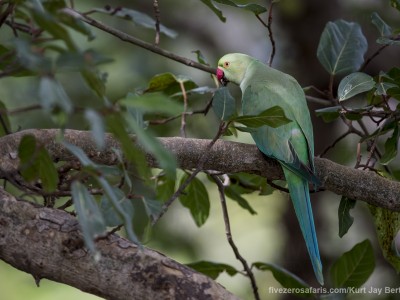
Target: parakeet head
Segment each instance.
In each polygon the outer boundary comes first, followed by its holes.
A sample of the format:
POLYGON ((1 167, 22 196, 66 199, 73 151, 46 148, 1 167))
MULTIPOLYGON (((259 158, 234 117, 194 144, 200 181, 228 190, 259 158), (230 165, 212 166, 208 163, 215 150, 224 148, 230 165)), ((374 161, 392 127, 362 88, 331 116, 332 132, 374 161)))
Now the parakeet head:
POLYGON ((217 78, 221 83, 224 87, 228 82, 232 82, 238 85, 241 83, 245 75, 247 68, 254 58, 244 54, 236 53, 230 53, 232 54, 227 54, 220 59, 218 63, 217 74, 217 78))

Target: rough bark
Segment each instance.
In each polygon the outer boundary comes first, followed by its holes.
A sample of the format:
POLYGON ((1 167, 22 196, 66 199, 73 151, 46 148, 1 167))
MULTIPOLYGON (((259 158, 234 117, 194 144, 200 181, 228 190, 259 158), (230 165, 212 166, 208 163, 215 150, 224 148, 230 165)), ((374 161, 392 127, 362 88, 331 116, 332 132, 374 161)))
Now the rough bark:
POLYGON ((93 258, 83 247, 83 241, 76 218, 68 213, 57 209, 36 206, 31 203, 16 199, 0 187, 0 258, 18 269, 29 273, 33 275, 37 283, 44 278, 70 285, 92 294, 108 299, 239 299, 213 280, 153 250, 138 246, 116 235, 112 235, 97 242, 97 248, 101 254, 101 259, 95 263, 93 258))
MULTIPOLYGON (((315 157, 316 174, 320 179, 325 189, 352 199, 364 201, 370 204, 396 211, 400 211, 400 183, 380 176, 370 171, 357 170, 350 167, 340 165, 329 160, 315 157)), ((204 170, 216 170, 226 173, 247 172, 261 175, 272 180, 283 179, 283 174, 279 165, 276 161, 264 157, 254 145, 218 140, 208 153, 208 158, 204 165, 204 170)), ((53 129, 41 130, 29 129, 0 138, 0 178, 9 178, 17 174, 18 166, 17 150, 20 139, 25 135, 30 134, 35 136, 37 141, 44 144, 55 161, 67 161, 75 158, 56 140, 60 130, 53 129)), ((196 168, 199 160, 211 140, 173 137, 168 138, 160 138, 161 143, 169 150, 176 155, 180 167, 187 169, 196 168)), ((118 143, 111 135, 106 135, 106 147, 104 151, 99 151, 92 139, 90 132, 73 130, 65 130, 64 134, 65 140, 82 148, 91 159, 99 163, 110 165, 117 163, 117 157, 111 149, 120 147, 118 143)), ((148 161, 151 166, 157 166, 156 161, 148 154, 148 161)))
MULTIPOLYGON (((97 264, 90 255, 84 250, 82 237, 75 217, 63 211, 50 208, 39 207, 24 201, 19 201, 0 188, 0 258, 17 268, 31 274, 38 280, 45 278, 71 285, 87 292, 109 299, 237 299, 214 281, 152 250, 138 247, 130 242, 115 235, 97 242, 97 246, 103 257, 97 264)), ((340 165, 325 159, 315 158, 317 174, 325 188, 341 195, 392 210, 400 211, 400 183, 386 179, 368 171, 363 171, 340 165)), ((204 164, 204 169, 221 171, 225 173, 244 172, 255 173, 271 179, 283 179, 282 170, 276 161, 265 158, 254 145, 218 140, 207 154, 208 159, 204 164)), ((0 138, 0 178, 10 179, 18 177, 18 146, 22 137, 29 134, 35 136, 37 141, 46 147, 54 161, 67 161, 75 159, 57 140, 60 131, 55 129, 41 130, 31 129, 8 135, 0 138)), ((196 168, 200 159, 211 140, 170 137, 172 138, 160 138, 161 143, 176 155, 180 167, 187 169, 196 168)), ((110 135, 106 136, 106 148, 102 152, 97 149, 89 131, 65 130, 64 135, 65 140, 82 148, 93 161, 111 166, 119 161, 111 149, 119 147, 119 143, 110 135)), ((147 158, 150 165, 156 167, 157 163, 149 154, 147 158)))

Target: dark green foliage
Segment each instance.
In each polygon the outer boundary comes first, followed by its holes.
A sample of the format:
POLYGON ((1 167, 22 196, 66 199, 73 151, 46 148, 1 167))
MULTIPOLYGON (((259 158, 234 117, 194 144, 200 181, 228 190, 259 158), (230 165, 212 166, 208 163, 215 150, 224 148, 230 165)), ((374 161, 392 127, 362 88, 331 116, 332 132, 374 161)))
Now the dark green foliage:
POLYGON ((343 197, 342 198, 340 202, 338 211, 339 227, 339 236, 342 237, 346 234, 353 223, 354 219, 350 214, 350 210, 354 208, 357 201, 343 197))
MULTIPOLYGON (((194 178, 180 196, 179 198, 182 205, 189 209, 192 216, 195 222, 198 227, 202 226, 205 223, 209 216, 210 208, 210 203, 208 193, 206 188, 200 179, 194 178)), ((181 178, 181 184, 190 176, 186 174, 181 178)))
POLYGON ((364 284, 372 273, 375 267, 375 260, 373 251, 372 246, 369 240, 366 240, 356 245, 349 251, 345 253, 332 265, 331 270, 331 279, 334 287, 352 287, 357 288, 364 284))
POLYGON ((26 135, 21 139, 18 150, 18 156, 20 160, 20 166, 19 168, 22 175, 27 181, 33 182, 39 180, 45 192, 52 192, 56 190, 59 180, 58 174, 56 169, 51 158, 46 149, 43 145, 38 145, 34 136, 26 135))
MULTIPOLYGON (((7 32, 13 37, 0 45, 0 81, 4 76, 11 80, 33 80, 35 86, 26 96, 28 105, 38 106, 42 116, 61 131, 57 143, 62 143, 72 154, 71 161, 58 161, 32 136, 25 136, 21 139, 15 159, 19 159, 19 173, 31 188, 30 193, 65 201, 59 194, 66 195, 73 200, 72 210, 76 212, 86 246, 96 259, 100 258, 95 246, 96 239, 105 235, 110 228, 123 225, 128 238, 138 244, 149 231, 151 221, 165 211, 163 206, 188 178, 193 170, 185 170, 180 181, 177 171, 179 165, 175 157, 164 148, 156 136, 171 134, 167 126, 152 126, 156 124, 171 124, 172 132, 182 129, 188 122, 191 131, 206 136, 216 131, 215 115, 228 128, 224 134, 234 136, 240 131, 248 133, 260 126, 278 127, 290 122, 281 107, 275 106, 255 116, 241 116, 236 107, 236 101, 227 88, 217 86, 214 74, 205 86, 185 75, 177 75, 161 68, 155 73, 149 73, 146 64, 134 66, 136 72, 144 73, 149 82, 139 84, 133 79, 129 88, 123 87, 118 91, 118 96, 111 95, 107 81, 108 64, 118 61, 118 56, 110 58, 97 39, 102 33, 85 22, 78 9, 74 11, 70 6, 73 1, 6 1, 0 5, 0 15, 6 18, 1 25, 2 33, 7 32), (71 127, 79 129, 90 129, 95 145, 87 154, 77 146, 62 141, 62 130, 71 127), (109 151, 115 158, 115 165, 108 166, 97 164, 95 158, 102 151, 109 151), (120 144, 120 149, 110 149, 106 142, 108 133, 112 134, 120 144), (148 154, 157 161, 158 169, 151 169, 147 166, 148 154), (6 6, 12 2, 16 5, 11 15, 2 15, 6 6), (77 82, 87 89, 84 94, 75 93, 77 82), (210 131, 201 132, 204 128, 202 122, 209 124, 210 131), (212 106, 214 112, 205 117, 212 106), (67 171, 59 171, 68 166, 67 171)), ((321 35, 316 55, 330 81, 328 90, 319 93, 327 105, 314 112, 326 122, 343 120, 360 144, 359 159, 369 157, 375 162, 363 167, 394 178, 399 138, 400 102, 400 68, 393 61, 393 68, 372 74, 366 66, 369 62, 365 54, 400 45, 399 30, 389 19, 374 12, 371 16, 371 26, 376 36, 368 43, 359 23, 342 20, 328 22, 321 35), (367 131, 363 132, 360 123, 368 121, 367 131), (379 155, 373 149, 380 149, 379 155)), ((334 287, 359 287, 366 282, 376 266, 370 241, 364 240, 337 259, 330 269, 324 263, 324 273, 330 272, 330 285, 334 287)), ((252 174, 237 173, 223 175, 228 179, 224 186, 224 195, 252 215, 258 214, 246 196, 252 194, 268 195, 274 191, 265 178, 252 174)), ((393 251, 395 237, 400 229, 398 213, 370 207, 384 256, 398 272, 400 268, 398 253, 393 251)), ((179 196, 181 204, 188 210, 198 228, 207 222, 210 212, 209 189, 214 180, 206 183, 195 177, 179 196)), ((93 8, 88 15, 102 16, 105 23, 117 20, 128 26, 138 26, 137 31, 155 33, 157 21, 155 17, 130 7, 93 8)), ((299 297, 318 297, 306 282, 276 264, 256 262, 251 264, 252 270, 269 271, 283 287, 292 289, 299 297)), ((227 21, 221 8, 265 19, 267 9, 259 4, 227 0, 200 0, 203 4, 223 22, 227 21)), ((241 270, 225 263, 200 261, 187 265, 215 279, 224 272, 231 276, 241 275, 241 270)), ((343 237, 353 224, 354 218, 351 213, 357 202, 342 196, 338 211, 339 236, 343 237)), ((19 129, 20 125, 8 111, 16 108, 0 99, 0 137, 19 129)), ((195 48, 181 49, 178 33, 173 29, 158 23, 163 38, 176 38, 180 50, 189 52, 195 48)), ((214 62, 207 60, 204 49, 191 51, 201 65, 214 67, 214 62)), ((400 9, 400 1, 390 0, 385 5, 392 5, 396 17, 400 9)), ((128 46, 115 38, 115 42, 122 47, 128 46)), ((159 48, 173 46, 160 43, 159 48)), ((346 296, 330 294, 330 298, 346 296)), ((131 35, 131 28, 122 29, 131 35)))
POLYGON ((216 279, 222 272, 225 272, 231 276, 235 276, 238 272, 235 268, 229 265, 220 263, 216 263, 207 261, 198 261, 200 262, 196 262, 188 264, 187 265, 187 266, 212 278, 212 279, 216 279))

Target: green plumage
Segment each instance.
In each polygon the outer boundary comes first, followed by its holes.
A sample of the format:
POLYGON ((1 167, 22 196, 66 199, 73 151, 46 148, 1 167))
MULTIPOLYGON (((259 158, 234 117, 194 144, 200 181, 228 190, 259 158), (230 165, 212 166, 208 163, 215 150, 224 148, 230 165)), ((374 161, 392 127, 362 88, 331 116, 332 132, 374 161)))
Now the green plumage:
POLYGON ((221 58, 218 65, 226 80, 239 84, 242 91, 242 110, 244 115, 257 115, 267 109, 277 105, 283 108, 286 115, 292 122, 276 128, 265 126, 259 127, 251 133, 258 148, 267 156, 277 159, 282 165, 294 207, 306 244, 316 276, 319 282, 323 285, 322 265, 320 259, 311 206, 310 202, 308 182, 312 182, 316 187, 319 183, 314 173, 314 152, 312 124, 304 93, 301 87, 293 77, 272 68, 249 56, 242 54, 228 54, 221 58))

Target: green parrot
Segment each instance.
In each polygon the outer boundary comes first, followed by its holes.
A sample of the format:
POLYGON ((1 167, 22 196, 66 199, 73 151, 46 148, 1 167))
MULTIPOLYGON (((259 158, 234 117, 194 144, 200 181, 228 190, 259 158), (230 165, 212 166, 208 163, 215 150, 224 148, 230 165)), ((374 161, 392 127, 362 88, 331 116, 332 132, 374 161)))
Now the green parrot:
POLYGON ((224 56, 218 61, 217 76, 218 80, 225 86, 229 81, 240 86, 242 93, 242 109, 243 115, 257 115, 269 108, 277 105, 283 108, 287 118, 291 120, 288 124, 275 128, 264 126, 254 129, 251 134, 259 150, 265 155, 275 159, 281 164, 288 186, 290 194, 317 280, 322 286, 324 282, 320 257, 309 194, 309 182, 313 183, 315 188, 321 184, 315 174, 314 161, 313 129, 304 93, 301 87, 295 79, 289 75, 272 68, 252 57, 244 54, 232 53, 224 56))

